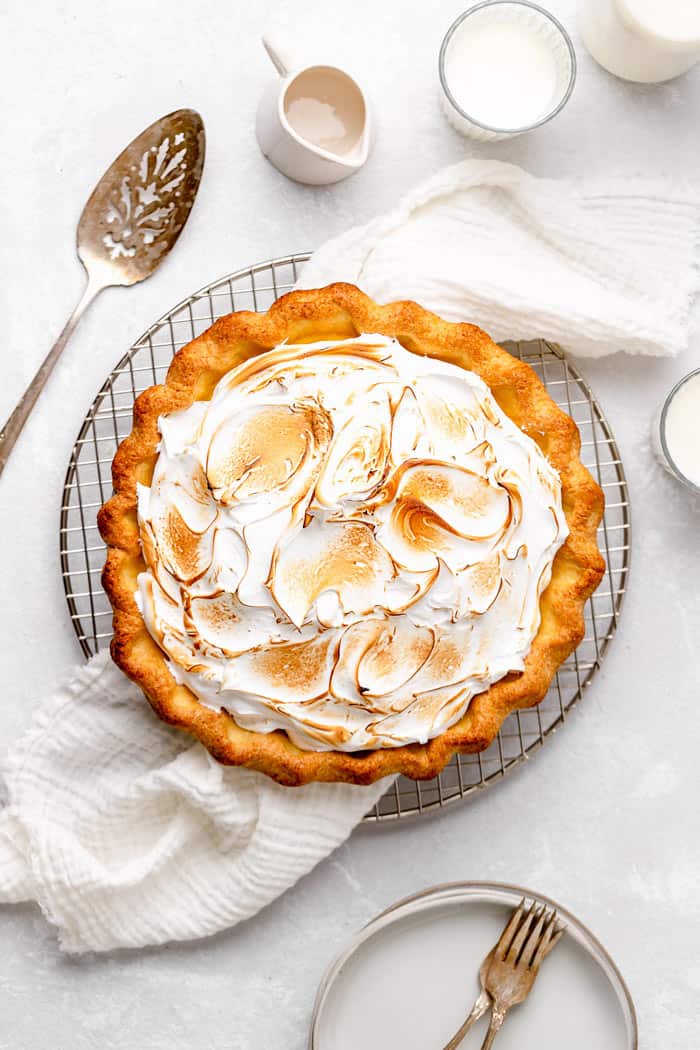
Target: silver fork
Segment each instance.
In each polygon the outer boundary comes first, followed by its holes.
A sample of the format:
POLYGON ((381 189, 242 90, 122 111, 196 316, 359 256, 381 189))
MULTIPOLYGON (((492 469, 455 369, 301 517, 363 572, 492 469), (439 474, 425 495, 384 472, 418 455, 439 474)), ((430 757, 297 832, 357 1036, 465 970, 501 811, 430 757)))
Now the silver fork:
POLYGON ((534 983, 542 961, 556 945, 565 931, 565 927, 559 925, 555 909, 547 912, 545 906, 538 907, 535 901, 526 912, 524 897, 504 929, 498 942, 483 962, 480 969, 481 991, 470 1013, 460 1028, 445 1046, 443 1050, 456 1050, 471 1027, 491 1006, 492 1010, 489 1028, 481 1049, 488 1050, 492 1045, 509 1009, 526 998, 534 983))

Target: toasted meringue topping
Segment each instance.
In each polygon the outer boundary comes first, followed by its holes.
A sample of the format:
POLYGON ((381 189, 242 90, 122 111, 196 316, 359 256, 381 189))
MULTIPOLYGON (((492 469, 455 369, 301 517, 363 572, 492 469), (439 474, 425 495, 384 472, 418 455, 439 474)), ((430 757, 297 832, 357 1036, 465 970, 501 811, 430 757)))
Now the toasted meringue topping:
POLYGON ((521 671, 540 623, 539 599, 550 580, 553 558, 569 532, 562 508, 560 479, 535 443, 503 413, 480 378, 443 361, 417 356, 383 335, 363 335, 353 340, 281 346, 246 362, 221 379, 210 399, 159 419, 162 442, 151 485, 138 488, 139 524, 146 570, 139 576, 137 600, 149 631, 167 656, 172 673, 207 706, 227 709, 241 726, 264 733, 282 728, 303 749, 352 751, 427 742, 461 718, 473 697, 510 672, 521 671))

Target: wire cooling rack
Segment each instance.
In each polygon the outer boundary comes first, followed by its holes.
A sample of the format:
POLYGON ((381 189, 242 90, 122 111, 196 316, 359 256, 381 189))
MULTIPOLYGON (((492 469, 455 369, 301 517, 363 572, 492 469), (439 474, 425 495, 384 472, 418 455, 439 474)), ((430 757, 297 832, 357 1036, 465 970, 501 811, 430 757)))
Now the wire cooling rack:
MULTIPOLYGON (((631 532, 627 484, 617 445, 602 410, 584 380, 559 347, 541 340, 503 345, 535 369, 554 400, 576 420, 582 437, 582 458, 606 494, 606 508, 598 539, 606 560, 606 576, 585 609, 586 635, 575 653, 561 666, 545 699, 536 707, 510 715, 490 749, 480 754, 456 756, 438 777, 422 783, 399 777, 364 820, 375 825, 436 811, 498 781, 541 747, 565 719, 593 678, 616 629, 625 590, 629 564, 631 532)), ((242 269, 198 291, 155 323, 120 360, 99 391, 84 420, 74 446, 65 481, 60 521, 60 550, 62 574, 70 616, 86 658, 106 646, 111 636, 111 608, 99 582, 106 551, 96 525, 97 510, 111 493, 111 462, 119 442, 130 432, 134 399, 143 389, 162 381, 174 353, 224 314, 241 309, 266 310, 276 298, 292 288, 309 254, 296 254, 242 269)))

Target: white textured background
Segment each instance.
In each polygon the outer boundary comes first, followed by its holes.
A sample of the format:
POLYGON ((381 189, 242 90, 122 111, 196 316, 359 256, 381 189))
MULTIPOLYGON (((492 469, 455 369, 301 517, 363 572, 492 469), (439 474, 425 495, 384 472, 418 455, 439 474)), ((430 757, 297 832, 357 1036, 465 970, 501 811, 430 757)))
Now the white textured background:
MULTIPOLYGON (((455 0, 309 0, 276 8, 289 40, 312 56, 330 56, 358 71, 374 103, 378 135, 374 152, 363 173, 328 190, 290 184, 260 157, 252 134, 256 100, 271 69, 257 40, 276 10, 269 1, 203 0, 195 6, 160 0, 37 0, 4 7, 0 36, 4 131, 0 181, 3 242, 0 417, 9 412, 80 294, 83 277, 73 251, 74 230, 84 199, 111 158, 150 121, 179 106, 194 106, 206 119, 208 147, 205 176, 194 214, 171 259, 152 280, 134 289, 108 291, 96 302, 65 354, 0 483, 0 635, 6 680, 0 710, 1 739, 10 742, 30 721, 33 701, 81 657, 64 604, 58 561, 58 510, 65 467, 80 420, 107 371, 151 321, 195 288, 233 269, 289 251, 304 250, 386 208, 418 179, 471 153, 514 161, 539 174, 674 173, 700 177, 700 70, 658 89, 624 85, 591 62, 576 33, 574 0, 548 0, 574 35, 581 67, 573 99, 558 120, 528 137, 483 148, 461 140, 443 121, 436 98, 436 59, 441 36, 461 8, 455 0)), ((194 1050, 300 1050, 305 1046, 312 999, 323 969, 358 927, 393 900, 433 883, 468 878, 522 882, 560 899, 592 927, 617 959, 637 1002, 643 1046, 690 1050, 700 1045, 700 774, 700 612, 698 507, 654 464, 648 442, 649 417, 671 383, 700 362, 699 335, 685 359, 669 362, 614 358, 583 367, 611 420, 627 467, 633 503, 633 573, 621 628, 600 676, 564 730, 527 767, 469 804, 434 819, 387 831, 361 832, 285 897, 241 928, 199 944, 75 961, 59 956, 52 932, 33 906, 0 911, 0 1046, 5 1050, 161 1050, 186 1046, 194 1050)))

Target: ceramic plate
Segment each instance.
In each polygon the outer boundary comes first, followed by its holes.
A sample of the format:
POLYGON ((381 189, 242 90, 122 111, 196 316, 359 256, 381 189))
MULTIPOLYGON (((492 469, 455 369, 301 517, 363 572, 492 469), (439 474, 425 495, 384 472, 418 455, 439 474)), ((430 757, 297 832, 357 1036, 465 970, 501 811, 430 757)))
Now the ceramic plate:
MULTIPOLYGON (((459 1027, 478 994, 478 967, 496 941, 511 911, 524 896, 556 908, 568 931, 544 965, 528 1001, 512 1010, 498 1038, 498 1050, 637 1050, 636 1012, 622 976, 604 948, 576 918, 558 904, 525 888, 494 883, 457 883, 432 889, 397 904, 371 922, 332 965, 322 981, 314 1010, 310 1042, 311 1050, 387 1050, 440 1050, 459 1027)), ((487 1016, 465 1037, 465 1050, 479 1047, 487 1030, 487 1016)))

